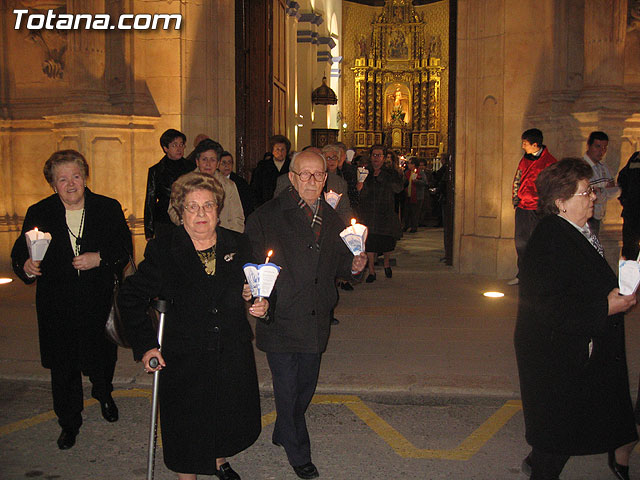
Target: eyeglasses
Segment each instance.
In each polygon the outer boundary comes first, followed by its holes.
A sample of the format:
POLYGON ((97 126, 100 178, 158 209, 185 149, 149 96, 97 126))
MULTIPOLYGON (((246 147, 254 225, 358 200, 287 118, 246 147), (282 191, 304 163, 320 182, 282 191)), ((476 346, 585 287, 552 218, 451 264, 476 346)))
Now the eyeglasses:
POLYGON ((185 205, 184 208, 185 210, 193 214, 199 212, 202 207, 205 213, 210 213, 214 211, 217 206, 215 202, 207 202, 202 205, 198 205, 200 204, 193 202, 185 205))
POLYGON ((384 153, 383 155, 382 153, 376 154, 375 153, 371 155, 371 157, 380 158, 384 157, 384 153))
POLYGON ((313 173, 306 171, 300 173, 293 171, 291 172, 299 176, 300 180, 303 182, 307 182, 311 179, 312 175, 316 182, 323 182, 326 176, 326 172, 322 172, 318 171, 313 173))
POLYGON ((336 161, 340 158, 336 155, 332 155, 334 156, 326 156, 327 161, 328 160, 336 161))
POLYGON ((174 148, 184 148, 185 146, 185 144, 181 142, 180 143, 176 142, 169 144, 169 147, 174 148))
POLYGON ((233 160, 222 160, 219 162, 223 165, 233 165, 233 160))
POLYGON ((591 195, 591 194, 595 192, 594 188, 591 186, 589 186, 586 191, 580 193, 576 193, 571 196, 583 196, 587 197, 591 195))

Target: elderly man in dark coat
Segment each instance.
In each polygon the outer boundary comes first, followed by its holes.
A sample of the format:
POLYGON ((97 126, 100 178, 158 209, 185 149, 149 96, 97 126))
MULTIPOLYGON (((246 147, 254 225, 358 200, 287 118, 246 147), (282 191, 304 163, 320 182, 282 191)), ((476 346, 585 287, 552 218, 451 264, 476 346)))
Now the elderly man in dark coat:
POLYGON ((354 257, 338 236, 345 226, 337 213, 322 199, 321 194, 326 177, 326 166, 323 156, 311 151, 295 154, 289 174, 292 185, 278 196, 257 209, 248 219, 245 232, 251 240, 254 256, 261 257, 269 250, 273 250, 271 261, 282 268, 271 297, 267 321, 256 323, 256 344, 259 349, 266 352, 272 375, 277 416, 272 439, 273 443, 284 448, 296 474, 301 478, 314 478, 320 475, 311 461, 310 442, 304 416, 316 388, 322 354, 326 348, 329 336, 331 311, 337 300, 335 281, 336 277, 349 278, 360 273, 367 263, 364 253, 354 257))

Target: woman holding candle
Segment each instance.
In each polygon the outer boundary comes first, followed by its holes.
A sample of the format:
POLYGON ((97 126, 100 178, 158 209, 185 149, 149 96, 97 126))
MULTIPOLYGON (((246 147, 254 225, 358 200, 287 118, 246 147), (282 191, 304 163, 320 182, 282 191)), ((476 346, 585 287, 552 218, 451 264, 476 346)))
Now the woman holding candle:
POLYGON ((123 283, 119 296, 119 305, 136 360, 141 360, 146 371, 151 372, 162 369, 159 397, 164 459, 166 465, 182 480, 195 479, 197 474, 215 475, 222 480, 239 480, 239 476, 225 459, 249 447, 259 436, 261 425, 258 385, 252 341, 253 335, 245 310, 255 317, 265 317, 269 304, 268 300, 256 301, 250 307, 251 294, 245 279, 243 265, 253 260, 248 240, 242 234, 218 226, 218 214, 223 206, 224 192, 217 179, 205 174, 193 172, 182 176, 172 186, 170 205, 180 219, 180 226, 167 235, 150 240, 137 273, 131 276, 123 283), (156 297, 164 298, 172 305, 167 312, 161 353, 152 323, 144 314, 150 299, 156 297), (149 363, 155 356, 160 365, 153 369, 149 363))
POLYGON ((12 262, 15 273, 27 284, 36 282, 36 305, 42 366, 51 370, 51 378, 54 410, 62 430, 57 442, 60 449, 68 449, 73 446, 81 424, 83 407, 82 374, 89 376, 92 384, 92 396, 100 402, 103 417, 110 422, 118 421, 118 410, 111 395, 117 348, 105 338, 104 329, 111 306, 114 274, 120 274, 132 251, 131 235, 120 205, 116 200, 92 193, 86 186, 89 171, 87 162, 79 152, 72 150, 54 152, 44 165, 44 176, 55 193, 30 207, 26 214, 21 233, 12 249, 12 262), (51 234, 51 241, 42 262, 30 259, 25 233, 34 229, 51 234))
POLYGON ((586 221, 592 216, 596 196, 589 182, 593 170, 583 159, 565 158, 543 170, 535 182, 539 196, 538 213, 543 216, 529 239, 520 270, 520 289, 518 314, 514 337, 527 441, 533 449, 524 462, 524 467, 531 470, 531 480, 557 479, 570 456, 595 454, 608 452, 608 463, 615 477, 622 480, 629 479, 629 456, 638 439, 630 396, 625 348, 624 314, 636 303, 636 295, 620 295, 616 276, 606 261, 602 247, 586 221))
POLYGON ((360 193, 360 209, 361 221, 368 227, 369 232, 366 244, 369 274, 366 279, 367 284, 376 280, 374 265, 377 255, 382 252, 384 256, 384 268, 386 277, 391 278, 390 256, 401 233, 401 228, 398 216, 394 210, 394 195, 403 190, 403 179, 395 169, 384 167, 385 155, 385 147, 375 144, 370 150, 370 163, 368 167, 369 173, 364 181, 357 184, 357 188, 360 193))

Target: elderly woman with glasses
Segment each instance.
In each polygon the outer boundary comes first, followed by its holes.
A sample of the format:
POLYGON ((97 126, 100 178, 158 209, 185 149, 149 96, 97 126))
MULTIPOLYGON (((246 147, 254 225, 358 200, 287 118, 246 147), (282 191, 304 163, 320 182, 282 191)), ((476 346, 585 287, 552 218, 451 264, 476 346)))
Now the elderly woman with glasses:
POLYGON ((520 293, 515 342, 527 441, 533 449, 523 463, 523 470, 531 470, 531 479, 557 479, 570 456, 608 453, 610 467, 617 479, 628 479, 629 455, 638 439, 630 396, 625 351, 624 313, 636 303, 635 295, 620 296, 616 276, 605 259, 601 245, 586 221, 592 216, 596 196, 588 183, 593 171, 583 159, 566 158, 542 170, 536 181, 539 198, 538 213, 544 216, 534 231, 528 243, 520 272, 520 293))
POLYGON ((359 182, 356 186, 360 194, 360 203, 359 207, 361 222, 368 227, 368 235, 366 243, 366 248, 368 259, 368 275, 365 282, 370 283, 376 280, 374 265, 377 255, 383 253, 385 277, 392 278, 392 270, 390 266, 390 256, 395 247, 397 239, 401 237, 401 227, 398 215, 394 209, 394 195, 402 191, 404 187, 401 175, 395 168, 384 166, 386 149, 381 145, 375 145, 370 148, 370 162, 368 166, 368 174, 364 182, 359 182))
POLYGON ((169 234, 149 241, 138 272, 125 281, 120 291, 119 304, 136 360, 141 360, 147 373, 162 368, 159 397, 164 459, 168 468, 178 473, 180 480, 195 479, 197 474, 215 475, 222 480, 236 480, 240 478, 225 459, 247 448, 260 436, 261 424, 258 385, 252 341, 253 335, 246 312, 256 317, 264 316, 269 308, 266 299, 249 306, 251 295, 245 285, 243 265, 251 260, 250 245, 243 235, 218 226, 218 214, 223 205, 224 194, 220 183, 209 175, 193 172, 182 176, 172 185, 171 204, 180 218, 181 225, 169 234), (153 326, 144 313, 151 299, 156 297, 169 301, 161 352, 153 326), (158 367, 152 368, 148 362, 155 356, 159 361, 158 367))

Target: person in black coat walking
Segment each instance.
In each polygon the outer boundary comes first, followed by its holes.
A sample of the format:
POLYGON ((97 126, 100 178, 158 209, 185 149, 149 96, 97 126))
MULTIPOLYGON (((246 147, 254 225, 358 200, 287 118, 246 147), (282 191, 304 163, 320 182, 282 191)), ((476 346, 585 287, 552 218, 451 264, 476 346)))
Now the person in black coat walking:
POLYGON ((253 194, 249 185, 244 178, 233 172, 234 160, 230 152, 225 151, 221 153, 218 169, 222 175, 227 177, 235 183, 241 200, 245 221, 254 209, 254 205, 253 194))
POLYGON ((102 414, 108 422, 118 421, 118 409, 111 395, 117 351, 117 346, 106 339, 104 329, 110 311, 115 274, 120 274, 132 251, 131 235, 120 205, 116 200, 92 193, 86 186, 89 171, 87 162, 79 152, 72 150, 54 152, 44 166, 44 176, 56 193, 28 208, 20 234, 13 247, 11 256, 14 272, 27 284, 36 282, 36 305, 42 366, 51 370, 52 390, 54 409, 62 430, 57 442, 60 450, 73 447, 82 422, 83 399, 82 374, 89 376, 92 384, 92 396, 100 402, 102 414), (51 241, 43 261, 31 261, 24 233, 35 228, 51 234, 51 241))
POLYGON ((364 253, 354 257, 339 236, 345 224, 321 195, 326 176, 325 158, 314 151, 305 151, 294 155, 289 176, 292 185, 278 196, 255 211, 248 219, 245 232, 251 240, 254 256, 260 258, 269 250, 274 251, 270 261, 282 267, 270 299, 269 321, 256 323, 256 345, 260 350, 265 351, 272 375, 277 417, 272 438, 273 443, 284 448, 295 473, 301 478, 315 478, 319 473, 311 459, 310 441, 304 416, 316 388, 322 353, 326 350, 330 329, 331 312, 337 302, 336 277, 349 278, 365 269, 366 260, 364 253))
POLYGON ((193 171, 196 167, 195 161, 183 158, 186 140, 186 136, 180 131, 173 129, 168 129, 161 135, 160 143, 165 155, 158 163, 149 168, 148 175, 144 211, 144 224, 145 238, 148 240, 174 227, 168 213, 172 183, 183 174, 193 171))
POLYGON ((168 468, 178 473, 180 480, 195 479, 197 474, 215 475, 221 480, 240 480, 226 459, 253 445, 261 430, 260 404, 251 328, 247 320, 246 311, 255 316, 263 316, 269 306, 268 301, 256 302, 249 308, 250 291, 243 292, 245 280, 243 265, 253 260, 249 243, 243 235, 218 226, 218 214, 223 204, 224 192, 219 182, 209 175, 193 172, 179 178, 172 187, 171 204, 183 223, 168 234, 149 241, 137 273, 127 278, 121 288, 118 301, 121 313, 136 360, 141 360, 146 371, 162 370, 159 398, 164 460, 168 468), (144 315, 150 300, 156 297, 167 300, 170 305, 166 317, 161 353, 151 320, 144 315), (159 366, 153 369, 148 363, 153 356, 159 359, 159 366))
POLYGON ((623 208, 621 215, 623 219, 622 237, 623 243, 622 252, 622 256, 630 260, 636 260, 639 252, 640 232, 640 152, 635 152, 629 159, 627 163, 619 173, 617 180, 621 192, 619 198, 619 200, 623 208))
POLYGON ((289 172, 290 161, 289 156, 291 145, 290 141, 283 135, 273 135, 269 141, 269 150, 255 168, 252 173, 250 185, 254 194, 254 205, 258 207, 273 198, 277 180, 278 177, 289 172))
POLYGON ((589 183, 591 168, 583 159, 567 158, 544 169, 537 178, 536 185, 539 196, 538 212, 545 216, 535 229, 525 250, 520 275, 520 291, 518 313, 514 339, 518 367, 527 441, 532 447, 532 453, 524 460, 523 468, 531 467, 533 480, 557 479, 569 456, 608 452, 610 467, 618 479, 627 479, 629 455, 638 439, 629 389, 625 349, 624 312, 636 303, 635 295, 620 296, 616 276, 605 260, 601 245, 586 222, 593 212, 595 194, 589 183))

